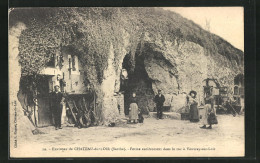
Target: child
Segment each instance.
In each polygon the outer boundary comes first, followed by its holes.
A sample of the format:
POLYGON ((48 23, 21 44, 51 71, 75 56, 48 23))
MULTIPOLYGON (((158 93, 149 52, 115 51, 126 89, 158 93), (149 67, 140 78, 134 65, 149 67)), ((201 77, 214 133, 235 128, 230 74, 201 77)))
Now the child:
POLYGON ((138 117, 138 121, 139 123, 143 123, 144 119, 141 112, 139 112, 138 117))

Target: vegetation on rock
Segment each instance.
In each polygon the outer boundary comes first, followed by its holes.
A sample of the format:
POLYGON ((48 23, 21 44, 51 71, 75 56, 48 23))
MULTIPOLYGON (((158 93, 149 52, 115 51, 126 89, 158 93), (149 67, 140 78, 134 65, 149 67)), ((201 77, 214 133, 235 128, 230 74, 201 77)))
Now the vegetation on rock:
MULTIPOLYGON (((151 38, 155 38, 160 37, 165 42, 166 40, 179 42, 185 40, 196 43, 209 50, 211 55, 218 53, 241 64, 243 59, 243 53, 239 50, 233 47, 227 42, 215 35, 209 33, 191 21, 186 19, 175 13, 158 8, 58 8, 46 9, 43 8, 39 9, 19 9, 12 11, 11 16, 13 16, 12 21, 24 21, 28 28, 23 32, 20 38, 20 44, 19 48, 20 54, 20 62, 22 66, 22 71, 24 75, 36 73, 47 63, 51 55, 58 49, 63 46, 71 45, 83 55, 81 60, 86 65, 95 67, 97 74, 98 81, 102 83, 103 72, 107 65, 107 53, 111 44, 115 50, 115 68, 118 63, 117 59, 120 54, 120 49, 124 40, 123 31, 129 32, 131 46, 128 50, 132 55, 131 63, 134 67, 134 57, 138 44, 140 43, 145 32, 147 32, 151 38)), ((89 75, 92 73, 86 73, 89 75)))

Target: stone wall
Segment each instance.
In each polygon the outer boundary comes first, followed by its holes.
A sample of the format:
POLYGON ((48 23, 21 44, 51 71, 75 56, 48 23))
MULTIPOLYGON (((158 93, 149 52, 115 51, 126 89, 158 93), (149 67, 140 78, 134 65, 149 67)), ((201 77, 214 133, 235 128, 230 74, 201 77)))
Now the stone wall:
MULTIPOLYGON (((69 58, 67 57, 71 57, 74 55, 79 55, 74 53, 63 49, 61 52, 61 54, 63 57, 64 62, 63 65, 64 65, 61 70, 62 73, 64 73, 64 79, 66 82, 66 92, 69 93, 86 93, 87 89, 86 90, 86 86, 84 82, 85 79, 84 74, 84 70, 83 70, 81 62, 80 63, 78 58, 77 60, 78 60, 76 68, 77 68, 75 71, 71 70, 69 70, 69 58)), ((62 75, 61 78, 63 77, 62 75)))
POLYGON ((19 91, 19 87, 21 75, 21 68, 18 61, 19 59, 18 55, 19 53, 18 47, 19 43, 19 37, 21 33, 26 27, 24 24, 19 22, 9 30, 9 52, 8 56, 9 68, 9 114, 9 118, 10 125, 9 123, 10 141, 10 150, 12 151, 11 155, 17 151, 20 144, 24 143, 24 141, 29 139, 29 138, 34 133, 32 133, 35 128, 29 120, 24 114, 22 106, 17 97, 19 91))

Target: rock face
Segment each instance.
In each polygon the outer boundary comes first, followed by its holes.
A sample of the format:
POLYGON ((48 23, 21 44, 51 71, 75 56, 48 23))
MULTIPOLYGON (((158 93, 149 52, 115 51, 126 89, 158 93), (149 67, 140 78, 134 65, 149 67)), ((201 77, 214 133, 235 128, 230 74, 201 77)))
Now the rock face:
POLYGON ((243 67, 239 68, 236 64, 219 54, 211 55, 207 56, 206 51, 204 48, 197 44, 192 42, 186 41, 178 45, 174 44, 174 42, 167 42, 166 40, 166 45, 159 41, 158 46, 149 46, 150 49, 147 50, 151 52, 144 60, 145 68, 149 77, 152 82, 152 88, 154 93, 156 93, 158 89, 162 90, 166 97, 165 106, 171 106, 171 110, 175 111, 181 108, 185 103, 185 96, 179 93, 185 92, 189 94, 189 91, 194 90, 198 93, 197 97, 200 103, 203 99, 203 85, 206 84, 202 81, 207 78, 215 78, 219 81, 222 86, 228 86, 231 92, 233 88, 234 83, 233 82, 235 76, 243 71, 243 67))
POLYGON ((115 69, 113 66, 113 62, 114 54, 113 47, 111 46, 108 59, 108 66, 104 73, 104 77, 103 82, 101 86, 101 90, 103 91, 103 108, 102 106, 103 110, 104 108, 103 115, 106 120, 104 125, 108 125, 110 123, 115 123, 117 119, 119 116, 119 114, 117 106, 117 100, 114 96, 114 92, 116 88, 116 84, 117 74, 115 69))
POLYGON ((175 68, 172 66, 167 64, 167 60, 158 58, 155 57, 157 56, 151 55, 151 57, 146 58, 144 62, 145 66, 145 70, 147 71, 149 78, 153 81, 152 83, 152 87, 155 93, 159 89, 160 89, 165 93, 167 94, 172 93, 177 93, 178 89, 178 85, 177 80, 175 75, 173 71, 171 70, 175 68))
MULTIPOLYGON (((196 90, 198 94, 197 97, 199 102, 203 101, 203 85, 205 85, 203 80, 207 78, 216 78, 224 86, 228 86, 232 92, 234 78, 237 74, 241 73, 243 69, 238 66, 231 61, 219 54, 211 55, 207 55, 205 49, 196 43, 185 41, 177 45, 176 43, 168 41, 153 40, 148 37, 145 40, 145 45, 138 57, 143 61, 141 63, 136 55, 136 67, 135 72, 132 76, 132 81, 130 76, 130 84, 129 85, 131 92, 124 96, 130 96, 132 91, 136 92, 139 100, 138 104, 144 114, 148 112, 146 110, 153 111, 155 106, 153 98, 157 91, 161 89, 166 98, 164 105, 169 106, 171 111, 179 112, 177 111, 185 106, 186 94, 182 94, 183 92, 188 93, 192 90, 196 90), (142 75, 141 75, 136 72, 142 72, 142 75)), ((103 83, 105 91, 109 86, 110 90, 106 92, 112 93, 118 91, 118 75, 115 71, 116 67, 110 66, 113 64, 108 61, 109 65, 107 70, 111 73, 109 76, 110 82, 106 78, 103 83), (106 81, 107 85, 105 86, 106 81)), ((103 108, 113 112, 110 104, 106 107, 103 108)), ((124 106, 128 107, 129 103, 124 106)))
MULTIPOLYGON (((86 74, 90 74, 88 80, 93 84, 97 94, 98 111, 101 119, 106 125, 112 122, 116 122, 119 116, 117 100, 114 94, 120 91, 124 91, 125 101, 125 113, 128 114, 127 108, 129 107, 128 99, 133 91, 137 92, 138 101, 138 105, 145 114, 149 111, 153 111, 155 105, 152 99, 160 88, 166 97, 165 106, 169 106, 172 111, 177 111, 185 105, 185 95, 183 92, 189 93, 189 91, 194 90, 198 92, 198 100, 202 102, 204 79, 209 78, 214 78, 218 80, 222 86, 229 86, 232 95, 233 82, 235 75, 244 73, 243 62, 243 53, 233 47, 227 43, 220 39, 209 42, 220 47, 213 54, 206 48, 207 36, 212 35, 205 32, 201 33, 201 29, 175 13, 170 13, 156 9, 157 10, 149 9, 128 9, 114 8, 112 9, 95 9, 84 16, 85 10, 79 9, 69 12, 75 20, 69 20, 68 24, 72 22, 79 28, 74 30, 75 38, 77 44, 84 42, 95 43, 95 38, 97 44, 93 44, 94 46, 82 44, 75 49, 87 49, 85 57, 88 59, 82 62, 86 74), (157 28, 158 24, 152 17, 162 16, 165 22, 169 22, 174 28, 170 30, 157 28), (120 75, 122 68, 127 69, 129 76, 126 90, 121 90, 120 75), (106 40, 104 44, 106 46, 102 52, 102 55, 96 55, 95 46, 103 43, 102 40, 106 40), (105 61, 105 68, 95 63, 96 59, 105 61), (146 18, 141 17, 144 14, 135 15, 136 10, 150 15, 146 18), (128 56, 131 60, 132 64, 127 66, 124 63, 128 56), (201 34, 204 40, 191 40, 192 36, 200 38, 201 34), (92 47, 95 53, 88 53, 87 47, 92 47), (97 80, 98 76, 102 76, 101 82, 97 80), (145 26, 145 30, 141 31, 141 25, 145 26), (100 25, 101 32, 95 26, 100 25), (193 34, 188 28, 194 28, 193 34), (104 76, 98 74, 101 69, 104 76), (186 30, 187 34, 183 33, 182 28, 186 30), (133 15, 137 17, 133 23, 133 15), (203 47, 201 41, 206 41, 203 47), (76 13, 81 11, 81 16, 76 13), (111 36, 117 36, 111 40, 111 36), (174 35, 170 35, 171 31, 174 35), (152 15, 146 13, 153 13, 152 15), (84 63, 88 61, 88 64, 84 63)), ((50 14, 55 14, 53 10, 50 14)), ((71 29, 75 28, 72 25, 71 29)), ((77 46, 72 43, 72 46, 77 46)))
POLYGON ((33 130, 35 130, 35 128, 29 120, 24 114, 22 106, 17 97, 19 90, 19 80, 21 76, 21 68, 18 61, 18 53, 19 37, 21 33, 27 27, 22 23, 17 23, 16 26, 12 27, 9 31, 9 58, 8 56, 9 62, 9 72, 13 72, 12 73, 8 75, 10 76, 9 81, 9 105, 10 123, 9 127, 10 131, 10 148, 12 152, 13 152, 17 151, 19 146, 27 140, 33 135, 33 130))

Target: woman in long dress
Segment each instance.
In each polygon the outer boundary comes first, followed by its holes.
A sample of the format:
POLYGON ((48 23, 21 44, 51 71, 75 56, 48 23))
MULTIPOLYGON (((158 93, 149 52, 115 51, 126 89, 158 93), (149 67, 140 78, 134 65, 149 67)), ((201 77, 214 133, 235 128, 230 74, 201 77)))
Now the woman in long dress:
MULTIPOLYGON (((204 108, 205 112, 203 117, 202 118, 202 122, 203 126, 199 128, 206 129, 212 129, 212 124, 209 124, 208 121, 208 117, 211 112, 215 112, 214 105, 214 97, 209 94, 211 93, 206 93, 206 96, 204 100, 205 105, 204 108), (205 125, 209 125, 208 127, 205 125)), ((215 114, 216 116, 216 113, 215 114)))
POLYGON ((130 110, 129 115, 129 121, 135 123, 137 123, 139 110, 138 108, 136 95, 135 91, 132 95, 132 98, 130 100, 130 105, 129 112, 130 110))
POLYGON ((198 103, 196 98, 197 92, 195 91, 190 91, 189 96, 190 112, 190 121, 193 122, 198 122, 199 120, 199 116, 198 103))

